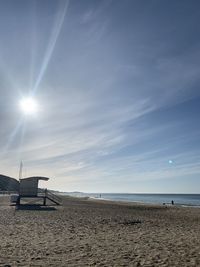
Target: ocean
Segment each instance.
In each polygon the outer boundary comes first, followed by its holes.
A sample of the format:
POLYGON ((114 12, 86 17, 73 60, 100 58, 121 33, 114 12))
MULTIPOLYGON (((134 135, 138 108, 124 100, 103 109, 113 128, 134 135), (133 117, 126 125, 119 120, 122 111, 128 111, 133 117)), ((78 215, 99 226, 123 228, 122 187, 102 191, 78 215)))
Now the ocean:
POLYGON ((102 199, 115 201, 134 202, 146 203, 155 204, 163 204, 163 203, 167 204, 171 204, 172 199, 175 205, 196 206, 200 206, 200 194, 136 194, 106 193, 89 193, 73 192, 71 193, 66 193, 64 194, 79 197, 88 197, 98 199, 102 199))

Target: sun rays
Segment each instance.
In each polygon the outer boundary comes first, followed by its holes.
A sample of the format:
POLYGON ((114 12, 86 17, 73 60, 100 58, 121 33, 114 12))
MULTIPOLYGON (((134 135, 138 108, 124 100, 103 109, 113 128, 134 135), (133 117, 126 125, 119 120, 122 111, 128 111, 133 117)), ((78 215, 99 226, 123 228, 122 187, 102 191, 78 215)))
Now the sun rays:
POLYGON ((57 14, 57 19, 52 30, 50 41, 47 47, 43 61, 41 65, 40 71, 37 78, 33 88, 33 92, 35 93, 37 91, 45 72, 47 68, 53 52, 58 38, 64 21, 67 10, 69 3, 69 1, 65 1, 63 5, 62 6, 61 5, 57 14))
MULTIPOLYGON (((69 0, 61 1, 55 13, 54 26, 52 27, 51 34, 49 43, 47 43, 46 48, 42 62, 41 66, 38 69, 38 74, 34 82, 33 77, 33 70, 37 65, 36 60, 33 60, 30 67, 31 71, 30 83, 31 87, 26 90, 27 97, 24 93, 20 92, 22 96, 21 100, 16 100, 16 102, 19 101, 18 108, 21 110, 21 114, 16 124, 15 128, 11 130, 4 148, 4 153, 7 153, 14 143, 16 138, 20 135, 20 141, 18 145, 19 147, 19 151, 21 151, 26 133, 26 126, 28 117, 33 117, 38 114, 39 109, 39 105, 36 100, 36 94, 39 89, 40 84, 45 74, 46 69, 47 69, 54 50, 59 36, 63 25, 66 14, 69 4, 69 0)), ((32 32, 35 42, 36 41, 40 42, 40 40, 35 40, 37 37, 37 32, 32 32)), ((31 48, 32 53, 36 48, 34 44, 31 48)), ((18 86, 16 86, 17 82, 12 81, 16 90, 18 86)), ((36 21, 36 16, 34 16, 34 20, 36 21)))

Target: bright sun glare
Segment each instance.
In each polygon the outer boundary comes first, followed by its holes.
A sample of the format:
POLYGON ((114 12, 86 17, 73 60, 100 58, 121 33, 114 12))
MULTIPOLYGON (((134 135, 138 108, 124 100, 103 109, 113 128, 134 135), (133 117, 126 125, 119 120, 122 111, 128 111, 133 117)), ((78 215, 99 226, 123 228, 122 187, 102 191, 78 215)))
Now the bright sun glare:
POLYGON ((36 114, 38 110, 38 106, 36 101, 34 101, 36 100, 30 97, 26 97, 28 98, 23 98, 20 102, 20 107, 24 114, 28 115, 32 115, 36 114))

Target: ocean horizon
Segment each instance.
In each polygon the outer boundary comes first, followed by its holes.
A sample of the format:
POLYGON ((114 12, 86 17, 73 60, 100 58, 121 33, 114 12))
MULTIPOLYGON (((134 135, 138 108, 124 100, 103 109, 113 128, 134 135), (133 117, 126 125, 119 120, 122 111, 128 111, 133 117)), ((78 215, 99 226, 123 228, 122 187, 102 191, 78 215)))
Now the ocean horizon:
POLYGON ((67 192, 62 194, 67 195, 78 197, 87 197, 95 199, 110 200, 114 201, 131 202, 136 202, 154 204, 171 204, 173 200, 175 205, 196 206, 200 206, 200 194, 174 194, 146 193, 94 193, 74 192, 67 192))

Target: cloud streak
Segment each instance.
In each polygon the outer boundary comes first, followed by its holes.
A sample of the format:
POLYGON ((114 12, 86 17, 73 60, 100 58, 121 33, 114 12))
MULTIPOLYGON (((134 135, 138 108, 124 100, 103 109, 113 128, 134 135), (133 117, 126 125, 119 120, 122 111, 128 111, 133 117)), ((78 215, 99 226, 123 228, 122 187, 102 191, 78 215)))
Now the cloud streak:
MULTIPOLYGON (((175 6, 171 11, 172 23, 159 2, 154 8, 148 3, 127 1, 123 3, 112 1, 97 1, 82 3, 82 1, 63 1, 53 2, 49 6, 38 2, 40 12, 35 8, 35 17, 38 17, 40 26, 35 33, 38 37, 38 46, 34 53, 35 68, 31 64, 28 69, 26 65, 29 49, 28 43, 17 40, 15 45, 24 47, 24 54, 20 56, 11 53, 13 58, 4 50, 4 58, 0 63, 5 82, 0 89, 1 95, 6 93, 11 102, 0 99, 1 122, 4 127, 0 129, 1 138, 0 143, 5 152, 0 155, 1 163, 1 172, 13 176, 17 175, 20 160, 23 159, 27 175, 41 175, 53 177, 49 184, 52 189, 94 191, 134 192, 139 191, 148 192, 150 182, 156 193, 163 190, 161 183, 166 184, 169 191, 172 180, 176 181, 172 189, 179 189, 182 180, 193 179, 199 174, 199 133, 198 118, 200 97, 198 88, 199 78, 199 32, 197 11, 193 16, 188 16, 188 6, 184 2, 182 13, 177 13, 175 6), (33 120, 27 120, 14 131, 18 121, 20 121, 21 115, 13 103, 22 95, 30 93, 29 81, 24 78, 30 76, 30 70, 37 69, 37 76, 32 89, 41 106, 41 114, 33 120), (6 72, 10 69, 13 87, 9 90, 10 82, 6 72), (192 30, 191 43, 187 38, 192 30), (183 25, 189 27, 182 32, 183 25), (14 69, 15 64, 23 67, 14 69), (173 160, 174 164, 169 164, 169 160, 173 160), (16 63, 11 66, 12 59, 16 63), (188 44, 183 43, 186 38, 188 44)), ((26 8, 23 4, 22 16, 28 27, 30 21, 25 12, 26 8)), ((0 26, 0 31, 3 42, 7 41, 6 33, 0 26)), ((10 14, 17 12, 14 4, 10 14)), ((169 8, 170 3, 164 3, 165 8, 169 8)), ((20 23, 15 27, 20 30, 20 23)), ((181 189, 186 192, 187 186, 181 189)), ((10 44, 10 52, 14 48, 10 44)), ((194 184, 193 191, 197 188, 194 184)))

